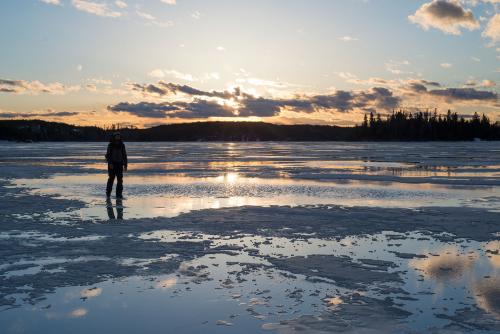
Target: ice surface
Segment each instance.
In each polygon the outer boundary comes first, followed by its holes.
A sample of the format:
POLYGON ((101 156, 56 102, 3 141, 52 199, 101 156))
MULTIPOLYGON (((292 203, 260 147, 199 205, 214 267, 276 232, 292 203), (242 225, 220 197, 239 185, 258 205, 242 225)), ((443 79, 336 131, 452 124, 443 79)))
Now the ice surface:
POLYGON ((125 200, 107 203, 103 195, 105 180, 104 143, 59 143, 25 144, 1 143, 0 151, 0 333, 68 333, 109 332, 137 333, 178 332, 188 333, 211 332, 254 333, 264 331, 283 332, 407 333, 500 332, 500 238, 500 146, 496 143, 127 143, 131 168, 125 175, 125 200))

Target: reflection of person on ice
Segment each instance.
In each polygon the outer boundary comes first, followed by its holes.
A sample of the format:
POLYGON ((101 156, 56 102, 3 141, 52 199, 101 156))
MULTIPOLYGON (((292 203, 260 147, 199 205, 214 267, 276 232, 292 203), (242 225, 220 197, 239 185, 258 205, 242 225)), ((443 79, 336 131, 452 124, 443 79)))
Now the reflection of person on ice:
POLYGON ((122 199, 118 198, 116 200, 116 210, 117 214, 115 217, 114 208, 110 198, 108 197, 106 201, 106 206, 109 220, 113 220, 117 219, 119 220, 123 220, 123 203, 122 199))
POLYGON ((115 132, 112 137, 108 145, 107 151, 105 156, 108 164, 108 173, 109 177, 107 182, 106 195, 108 197, 110 197, 115 177, 117 178, 116 193, 116 198, 122 198, 123 186, 123 171, 127 171, 127 155, 124 143, 121 139, 121 136, 119 132, 115 132))

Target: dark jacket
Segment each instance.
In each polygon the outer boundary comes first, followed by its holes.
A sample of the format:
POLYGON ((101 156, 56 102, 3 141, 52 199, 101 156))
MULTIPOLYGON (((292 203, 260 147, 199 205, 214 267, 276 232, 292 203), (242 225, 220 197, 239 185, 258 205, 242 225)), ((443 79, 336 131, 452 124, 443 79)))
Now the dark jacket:
POLYGON ((117 141, 111 141, 108 145, 107 151, 105 157, 106 157, 106 161, 111 164, 121 164, 125 166, 128 164, 127 155, 124 143, 121 141, 115 142, 117 141))

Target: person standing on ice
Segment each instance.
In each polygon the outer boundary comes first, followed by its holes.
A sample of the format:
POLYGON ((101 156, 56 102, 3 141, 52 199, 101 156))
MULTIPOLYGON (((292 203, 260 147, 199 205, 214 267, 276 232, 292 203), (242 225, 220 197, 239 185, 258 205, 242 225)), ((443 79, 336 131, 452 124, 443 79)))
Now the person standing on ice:
POLYGON ((115 132, 112 136, 108 145, 107 150, 105 157, 108 164, 108 178, 106 190, 106 196, 109 198, 111 194, 115 177, 117 178, 116 193, 117 198, 123 198, 123 171, 127 171, 127 167, 128 165, 126 149, 119 132, 115 132))

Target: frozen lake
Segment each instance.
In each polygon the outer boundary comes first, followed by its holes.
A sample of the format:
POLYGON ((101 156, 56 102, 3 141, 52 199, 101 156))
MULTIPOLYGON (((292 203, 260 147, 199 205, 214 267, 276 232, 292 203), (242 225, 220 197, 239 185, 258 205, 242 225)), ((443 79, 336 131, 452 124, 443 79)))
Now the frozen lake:
POLYGON ((0 143, 0 333, 67 333, 110 332, 137 333, 180 332, 184 333, 215 332, 253 333, 257 332, 434 333, 476 332, 500 334, 500 142, 442 143, 335 143, 127 143, 130 169, 124 176, 124 200, 105 201, 106 164, 103 159, 107 143, 0 143))

